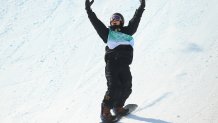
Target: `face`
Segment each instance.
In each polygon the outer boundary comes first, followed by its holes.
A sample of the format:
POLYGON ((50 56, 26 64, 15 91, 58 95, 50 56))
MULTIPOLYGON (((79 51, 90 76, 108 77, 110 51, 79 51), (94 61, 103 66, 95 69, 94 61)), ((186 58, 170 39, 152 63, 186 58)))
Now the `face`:
POLYGON ((113 20, 109 23, 111 23, 111 27, 112 26, 118 25, 117 26, 121 25, 121 22, 117 20, 113 20))
POLYGON ((113 15, 110 20, 111 27, 112 26, 116 26, 114 25, 118 26, 121 25, 122 21, 121 23, 122 19, 119 15, 113 15))

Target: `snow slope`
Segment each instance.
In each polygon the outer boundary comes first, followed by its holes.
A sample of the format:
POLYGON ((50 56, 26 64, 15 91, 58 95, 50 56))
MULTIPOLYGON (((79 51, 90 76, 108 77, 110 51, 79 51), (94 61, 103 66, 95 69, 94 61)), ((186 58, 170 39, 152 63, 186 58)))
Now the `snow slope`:
MULTIPOLYGON (((0 123, 95 123, 100 121, 100 105, 106 89, 106 80, 104 76, 104 49, 105 45, 101 40, 92 26, 87 16, 84 5, 84 0, 57 0, 53 1, 49 0, 0 0, 0 98, 0 123)), ((131 123, 218 123, 218 117, 218 24, 218 15, 216 14, 218 10, 217 0, 148 0, 147 5, 137 32, 134 36, 136 41, 134 55, 134 59, 131 69, 133 77, 133 93, 126 103, 137 103, 139 106, 135 113, 124 119, 120 122, 131 123)), ((104 1, 100 0, 96 0, 92 7, 100 19, 108 26, 110 16, 115 12, 122 12, 127 23, 134 13, 139 4, 138 0, 110 0, 104 1)))

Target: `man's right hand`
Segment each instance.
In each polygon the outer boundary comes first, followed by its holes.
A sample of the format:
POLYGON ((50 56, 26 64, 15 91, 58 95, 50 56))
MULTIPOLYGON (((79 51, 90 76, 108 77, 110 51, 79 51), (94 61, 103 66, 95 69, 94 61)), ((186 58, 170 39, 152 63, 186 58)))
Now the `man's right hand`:
POLYGON ((141 5, 144 9, 145 5, 145 0, 139 0, 141 4, 141 5))
POLYGON ((88 0, 86 0, 85 5, 87 10, 88 9, 92 9, 90 8, 91 6, 94 2, 94 0, 91 1, 91 2, 88 0))

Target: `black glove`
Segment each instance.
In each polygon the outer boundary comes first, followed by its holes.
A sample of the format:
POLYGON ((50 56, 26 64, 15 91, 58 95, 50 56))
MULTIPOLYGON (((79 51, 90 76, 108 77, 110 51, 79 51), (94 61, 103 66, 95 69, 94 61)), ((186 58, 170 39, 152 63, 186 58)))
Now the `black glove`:
POLYGON ((87 10, 92 8, 91 7, 91 6, 94 2, 94 0, 91 1, 91 2, 88 0, 86 0, 85 5, 85 6, 87 10))
POLYGON ((141 4, 140 6, 143 8, 145 8, 145 0, 139 0, 141 4))

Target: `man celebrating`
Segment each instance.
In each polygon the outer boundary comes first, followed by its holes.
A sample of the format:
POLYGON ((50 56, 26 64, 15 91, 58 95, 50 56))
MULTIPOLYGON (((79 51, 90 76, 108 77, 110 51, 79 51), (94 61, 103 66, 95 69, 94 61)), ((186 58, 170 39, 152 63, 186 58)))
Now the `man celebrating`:
POLYGON ((145 0, 140 0, 140 6, 136 11, 132 19, 129 21, 128 26, 124 26, 124 17, 119 13, 115 13, 111 16, 110 21, 110 25, 108 28, 97 18, 96 14, 92 11, 91 6, 94 2, 94 0, 90 1, 86 0, 85 5, 88 16, 91 22, 98 34, 101 38, 107 45, 105 49, 106 50, 105 57, 106 66, 105 69, 105 74, 107 81, 107 90, 101 105, 101 117, 102 121, 107 122, 113 121, 116 117, 111 114, 110 110, 113 109, 114 113, 121 116, 128 114, 128 109, 123 108, 125 102, 131 93, 132 91, 132 77, 129 66, 132 62, 133 58, 133 52, 134 40, 132 36, 137 30, 142 15, 145 7, 145 0))

